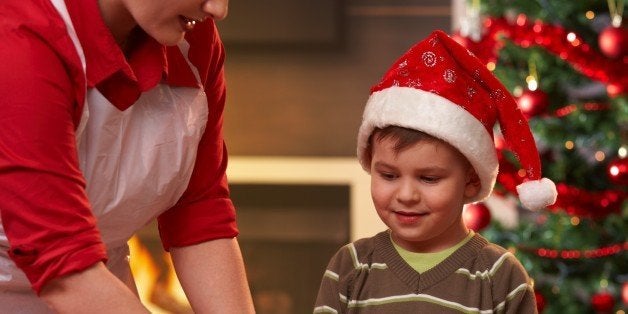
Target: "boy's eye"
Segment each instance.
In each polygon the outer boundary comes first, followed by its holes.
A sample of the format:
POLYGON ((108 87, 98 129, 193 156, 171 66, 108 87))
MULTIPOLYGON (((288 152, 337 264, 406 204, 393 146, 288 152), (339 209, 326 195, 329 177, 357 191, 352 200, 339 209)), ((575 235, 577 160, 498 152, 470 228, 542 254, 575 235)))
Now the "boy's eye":
POLYGON ((440 179, 439 177, 433 176, 421 176, 420 179, 425 182, 430 183, 437 183, 440 179))
POLYGON ((387 172, 379 172, 379 176, 383 178, 384 179, 388 180, 392 180, 396 178, 397 176, 395 174, 387 172))

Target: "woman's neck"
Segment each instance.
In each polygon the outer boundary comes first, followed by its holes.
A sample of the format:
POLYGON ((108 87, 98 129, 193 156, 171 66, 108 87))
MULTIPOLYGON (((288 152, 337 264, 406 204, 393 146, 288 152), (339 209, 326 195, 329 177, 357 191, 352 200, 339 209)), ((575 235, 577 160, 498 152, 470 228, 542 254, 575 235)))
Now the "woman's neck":
POLYGON ((100 9, 103 20, 111 32, 115 40, 122 49, 124 51, 126 47, 129 36, 134 27, 137 25, 133 17, 127 9, 124 3, 124 0, 98 0, 98 4, 100 9))

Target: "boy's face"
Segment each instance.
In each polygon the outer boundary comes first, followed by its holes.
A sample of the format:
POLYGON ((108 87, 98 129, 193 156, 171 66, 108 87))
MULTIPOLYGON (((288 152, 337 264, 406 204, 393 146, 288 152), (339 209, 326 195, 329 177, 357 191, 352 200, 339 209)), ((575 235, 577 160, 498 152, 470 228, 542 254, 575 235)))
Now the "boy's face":
POLYGON ((456 150, 447 144, 436 141, 422 141, 396 153, 394 147, 396 143, 394 139, 385 138, 380 140, 374 139, 372 146, 371 179, 371 192, 375 207, 380 218, 390 228, 394 242, 408 250, 418 252, 435 252, 451 247, 463 239, 468 232, 462 220, 461 214, 465 199, 472 197, 478 192, 480 187, 479 180, 465 158, 456 150))

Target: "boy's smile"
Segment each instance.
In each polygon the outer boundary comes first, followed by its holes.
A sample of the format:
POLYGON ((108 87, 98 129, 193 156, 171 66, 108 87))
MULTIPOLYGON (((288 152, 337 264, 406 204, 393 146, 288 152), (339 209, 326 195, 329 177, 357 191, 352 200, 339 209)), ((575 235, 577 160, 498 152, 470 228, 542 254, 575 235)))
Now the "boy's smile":
POLYGON ((434 140, 424 140, 398 152, 394 150, 397 141, 389 137, 378 139, 374 137, 372 146, 373 156, 371 166, 371 192, 375 207, 379 216, 390 229, 394 242, 408 250, 418 252, 435 252, 451 247, 463 239, 468 231, 463 222, 461 216, 464 200, 471 197, 478 192, 479 184, 472 184, 474 173, 464 157, 456 150, 446 143, 434 140))
POLYGON ((428 213, 424 212, 416 212, 400 210, 401 211, 394 211, 395 214, 400 223, 410 225, 415 224, 422 218, 420 217, 424 217, 428 215, 428 213))

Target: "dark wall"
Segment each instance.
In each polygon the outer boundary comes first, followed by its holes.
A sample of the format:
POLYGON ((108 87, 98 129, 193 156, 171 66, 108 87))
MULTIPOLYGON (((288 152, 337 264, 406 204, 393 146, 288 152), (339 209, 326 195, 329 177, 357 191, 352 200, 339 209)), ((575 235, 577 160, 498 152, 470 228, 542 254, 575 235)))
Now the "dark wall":
POLYGON ((234 155, 293 156, 355 156, 355 142, 363 107, 369 95, 369 88, 376 83, 391 64, 413 44, 437 28, 449 31, 451 22, 450 1, 424 0, 405 1, 397 0, 272 0, 272 6, 266 1, 244 0, 231 0, 228 20, 219 23, 227 48, 226 72, 228 87, 225 132, 229 153, 234 155), (268 27, 270 31, 260 31, 258 28, 268 27), (265 40, 255 40, 256 36, 265 40), (259 3, 269 4, 262 7, 259 3))

